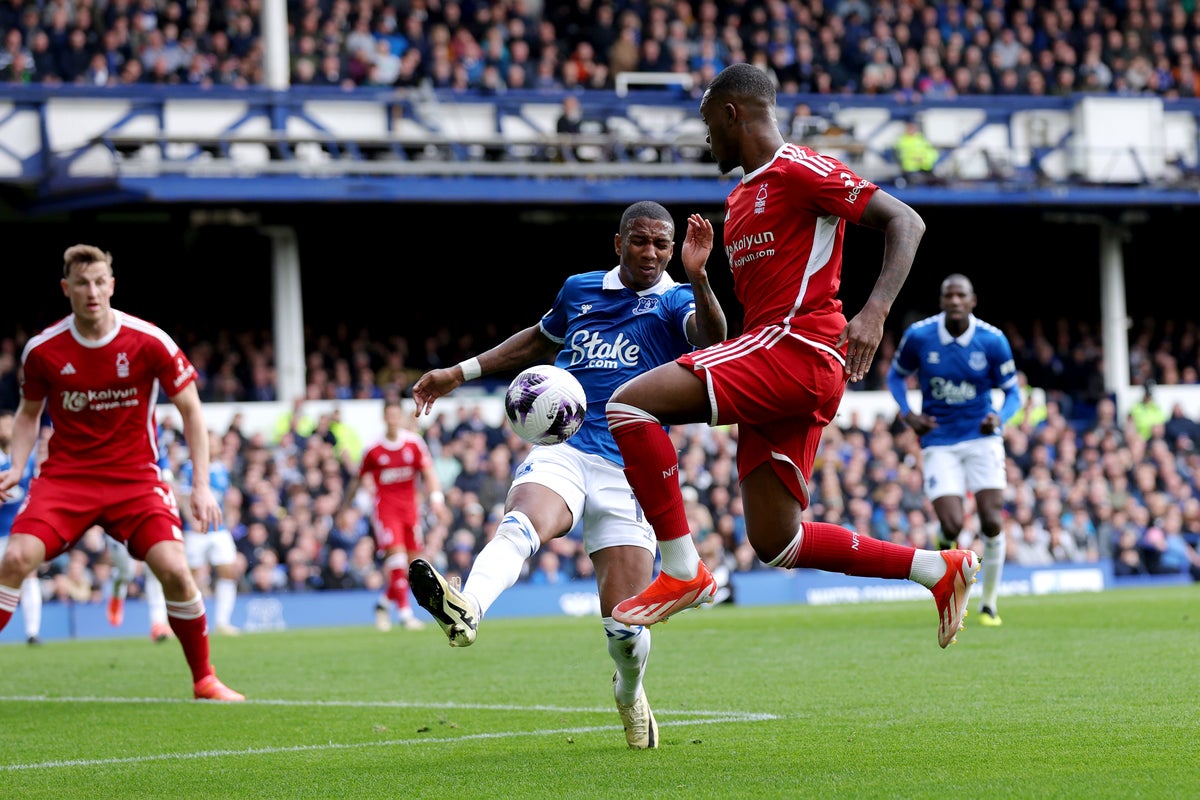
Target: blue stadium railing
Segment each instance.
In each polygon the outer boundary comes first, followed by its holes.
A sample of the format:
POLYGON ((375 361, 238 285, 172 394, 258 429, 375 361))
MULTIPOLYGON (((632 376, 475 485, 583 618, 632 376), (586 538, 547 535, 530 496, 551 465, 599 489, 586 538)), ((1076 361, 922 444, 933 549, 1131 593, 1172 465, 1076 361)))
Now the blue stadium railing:
MULTIPOLYGON (((168 87, 103 88, 0 85, 0 182, 25 189, 33 210, 133 201, 188 202, 295 202, 316 201, 621 203, 651 195, 666 201, 721 203, 734 178, 718 176, 708 154, 693 92, 663 88, 581 94, 585 116, 607 128, 606 132, 562 136, 554 132, 563 92, 522 91, 493 95, 444 91, 292 88, 287 90, 168 87)), ((1045 205, 1054 207, 1188 205, 1200 203, 1200 101, 1090 95, 1055 97, 971 97, 913 104, 866 96, 780 95, 778 116, 786 130, 794 108, 803 102, 830 127, 804 142, 837 156, 866 177, 897 188, 907 200, 931 204, 1045 205), (917 120, 940 152, 932 185, 903 185, 891 151, 894 142, 909 119, 917 120)))

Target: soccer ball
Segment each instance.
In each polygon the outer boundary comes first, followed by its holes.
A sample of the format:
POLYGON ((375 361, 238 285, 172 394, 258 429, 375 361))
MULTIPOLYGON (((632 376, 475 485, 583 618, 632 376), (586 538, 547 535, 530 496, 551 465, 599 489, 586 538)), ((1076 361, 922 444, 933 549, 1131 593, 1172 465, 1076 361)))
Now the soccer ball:
POLYGON ((515 377, 507 389, 504 401, 505 413, 514 431, 523 439, 533 444, 550 445, 566 441, 578 431, 584 421, 587 405, 586 395, 579 381, 569 372, 556 366, 541 365, 527 369, 515 377))

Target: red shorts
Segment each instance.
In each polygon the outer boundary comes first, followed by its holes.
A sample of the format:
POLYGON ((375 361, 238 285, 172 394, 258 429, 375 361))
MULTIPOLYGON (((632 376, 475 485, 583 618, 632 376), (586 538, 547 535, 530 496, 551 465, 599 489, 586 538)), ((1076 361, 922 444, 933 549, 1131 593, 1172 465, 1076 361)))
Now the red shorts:
POLYGON ((397 515, 380 515, 376 513, 374 521, 377 551, 382 553, 403 547, 408 553, 417 553, 422 549, 423 545, 420 534, 419 526, 397 515))
POLYGON ((142 561, 150 548, 159 541, 172 540, 183 541, 180 514, 170 485, 156 480, 116 481, 93 478, 64 478, 38 477, 32 481, 26 501, 12 525, 13 532, 34 535, 44 543, 47 561, 72 547, 92 525, 100 525, 110 536, 126 544, 134 557, 142 561))
POLYGON ((764 463, 770 464, 804 509, 809 505, 809 484, 822 432, 834 419, 846 387, 847 376, 843 356, 829 344, 810 339, 776 326, 764 326, 731 340, 681 356, 677 361, 695 370, 705 380, 712 403, 712 425, 738 424, 737 467, 742 478, 764 463))

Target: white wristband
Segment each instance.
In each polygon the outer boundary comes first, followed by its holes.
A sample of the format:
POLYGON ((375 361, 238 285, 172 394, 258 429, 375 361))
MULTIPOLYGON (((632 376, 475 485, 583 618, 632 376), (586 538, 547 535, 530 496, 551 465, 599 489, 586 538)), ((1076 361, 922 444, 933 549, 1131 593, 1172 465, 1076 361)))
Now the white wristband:
POLYGON ((444 503, 444 494, 440 491, 434 491, 429 494, 429 498, 431 502, 440 503, 444 503))
POLYGON ((480 377, 482 373, 481 367, 478 358, 473 357, 465 360, 458 364, 462 371, 464 381, 470 381, 480 377))

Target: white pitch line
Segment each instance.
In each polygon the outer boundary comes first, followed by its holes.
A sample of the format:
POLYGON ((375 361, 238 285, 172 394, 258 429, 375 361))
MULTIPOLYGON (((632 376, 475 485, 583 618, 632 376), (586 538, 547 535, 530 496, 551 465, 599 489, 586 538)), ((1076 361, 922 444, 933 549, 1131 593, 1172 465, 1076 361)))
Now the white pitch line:
MULTIPOLYGON (((270 755, 274 754, 329 751, 402 746, 441 745, 473 740, 501 739, 540 736, 571 735, 624 730, 621 726, 605 725, 530 731, 509 731, 462 735, 464 736, 404 739, 344 744, 336 743, 325 743, 318 745, 297 745, 281 747, 251 748, 240 750, 210 750, 188 753, 167 753, 120 758, 59 760, 22 764, 0 764, 0 772, 27 771, 31 770, 120 765, 168 761, 183 761, 212 758, 270 755)), ((660 727, 691 725, 707 725, 731 722, 754 722, 778 719, 778 715, 764 714, 744 714, 716 712, 695 712, 724 715, 711 718, 660 722, 660 727)), ((521 709, 526 707, 463 706, 457 708, 482 708, 521 709)), ((352 705, 344 703, 307 703, 307 705, 352 705)), ((443 707, 442 705, 424 706, 406 703, 404 707, 443 707)), ((40 698, 0 698, 0 700, 13 699, 44 699, 40 698)), ((574 709, 577 711, 591 713, 592 709, 574 709)), ((355 705, 394 705, 364 703, 355 705)), ((302 703, 289 703, 293 705, 306 705, 302 703)), ((538 710, 544 707, 531 707, 538 710)))
MULTIPOLYGON (((180 698, 142 698, 118 697, 25 695, 21 696, 0 696, 0 702, 131 704, 193 704, 235 707, 253 705, 308 707, 414 708, 427 709, 552 712, 557 713, 605 713, 613 710, 608 706, 587 708, 540 705, 486 704, 450 702, 297 700, 269 699, 251 699, 235 703, 227 703, 180 698)), ((682 710, 656 709, 654 715, 683 715, 722 718, 736 718, 740 721, 766 721, 778 719, 778 715, 744 712, 694 709, 682 710)))

